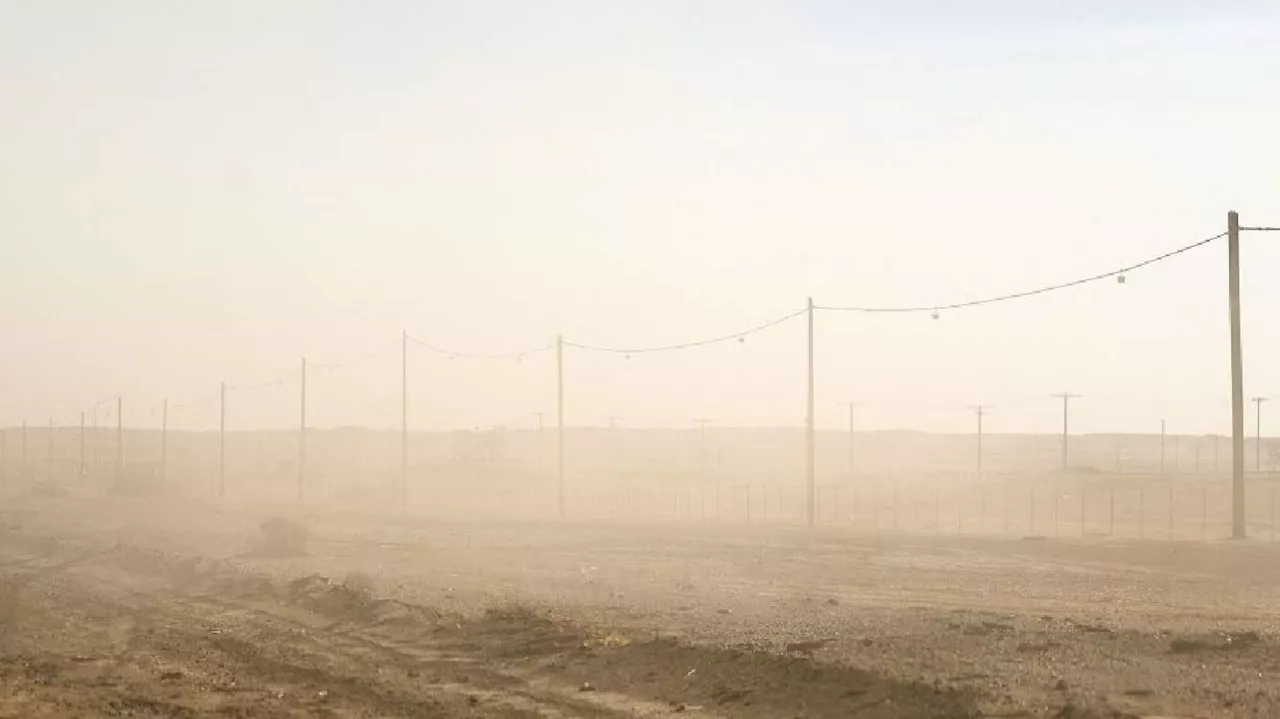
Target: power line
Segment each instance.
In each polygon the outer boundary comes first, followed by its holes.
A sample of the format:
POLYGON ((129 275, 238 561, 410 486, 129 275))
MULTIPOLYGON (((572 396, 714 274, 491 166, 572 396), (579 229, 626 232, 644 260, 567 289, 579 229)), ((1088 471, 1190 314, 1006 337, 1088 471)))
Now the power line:
POLYGON ((313 368, 326 370, 330 371, 354 366, 371 360, 386 354, 400 344, 400 337, 396 340, 372 352, 365 354, 344 362, 326 363, 320 363, 308 360, 308 365, 313 368))
POLYGON ((1073 287, 1114 277, 1122 278, 1125 274, 1173 257, 1208 244, 1224 237, 1228 234, 1224 232, 1213 236, 1131 265, 1103 273, 1061 283, 1041 287, 1025 291, 979 299, 945 304, 906 306, 819 306, 814 309, 829 311, 877 313, 894 313, 937 312, 943 310, 952 310, 1019 299, 1073 287))
POLYGON ((494 353, 470 353, 453 351, 424 341, 412 335, 406 335, 408 339, 419 346, 441 355, 452 358, 490 360, 513 359, 523 359, 524 357, 550 351, 555 345, 548 344, 521 351, 494 353))
POLYGON ((744 341, 745 337, 765 330, 805 314, 808 308, 798 310, 743 331, 718 336, 706 339, 675 344, 644 347, 617 347, 597 345, 591 345, 565 341, 565 345, 573 348, 591 351, 624 354, 638 354, 678 350, 709 345, 734 340, 744 341))
POLYGON ((235 385, 227 384, 226 389, 231 391, 242 392, 248 392, 283 386, 285 381, 300 372, 299 368, 294 368, 288 372, 272 380, 250 385, 235 385))

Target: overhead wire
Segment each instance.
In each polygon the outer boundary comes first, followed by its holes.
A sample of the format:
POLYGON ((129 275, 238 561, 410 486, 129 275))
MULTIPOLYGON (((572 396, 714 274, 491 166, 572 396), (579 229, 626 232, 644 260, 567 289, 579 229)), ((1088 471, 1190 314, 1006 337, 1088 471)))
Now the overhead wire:
POLYGON ((412 335, 405 336, 417 345, 438 354, 454 358, 487 360, 518 359, 528 356, 549 351, 555 347, 551 344, 543 345, 521 351, 494 353, 473 353, 453 351, 424 341, 412 335))
POLYGON ((1020 299, 1065 289, 1124 275, 1128 273, 1171 258, 1213 242, 1227 236, 1226 231, 1137 263, 1099 274, 1019 292, 965 301, 927 305, 889 306, 835 306, 825 305, 815 306, 816 310, 847 312, 880 313, 906 313, 935 312, 965 308, 1020 299))
POLYGON ((315 362, 307 360, 308 367, 332 371, 358 365, 384 355, 400 343, 398 339, 376 350, 344 362, 324 363, 315 362))
POLYGON ((674 344, 643 347, 619 347, 600 345, 596 345, 565 341, 564 346, 590 351, 623 354, 639 354, 679 350, 715 344, 735 340, 743 340, 747 336, 766 330, 802 315, 808 312, 808 308, 803 308, 748 329, 705 339, 674 344))

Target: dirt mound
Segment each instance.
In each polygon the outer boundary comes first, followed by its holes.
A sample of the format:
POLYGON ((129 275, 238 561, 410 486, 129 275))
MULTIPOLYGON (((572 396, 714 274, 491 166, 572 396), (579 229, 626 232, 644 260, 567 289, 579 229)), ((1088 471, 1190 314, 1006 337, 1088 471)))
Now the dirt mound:
POLYGON ((287 599, 292 603, 306 608, 314 612, 334 619, 354 621, 368 621, 376 618, 379 603, 372 598, 368 591, 341 583, 336 583, 326 577, 314 574, 293 580, 287 586, 287 599))

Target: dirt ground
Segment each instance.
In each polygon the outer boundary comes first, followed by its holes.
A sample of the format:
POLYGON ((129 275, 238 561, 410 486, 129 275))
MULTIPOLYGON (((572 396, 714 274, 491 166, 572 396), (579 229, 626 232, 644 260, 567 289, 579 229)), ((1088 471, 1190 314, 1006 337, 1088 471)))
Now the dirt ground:
POLYGON ((0 717, 603 717, 689 715, 713 717, 1280 717, 1280 546, 1262 542, 1121 542, 1103 539, 982 538, 722 523, 629 524, 443 521, 395 513, 214 505, 170 500, 10 495, 0 508, 0 717), (277 515, 309 529, 304 555, 264 551, 262 522, 277 515))

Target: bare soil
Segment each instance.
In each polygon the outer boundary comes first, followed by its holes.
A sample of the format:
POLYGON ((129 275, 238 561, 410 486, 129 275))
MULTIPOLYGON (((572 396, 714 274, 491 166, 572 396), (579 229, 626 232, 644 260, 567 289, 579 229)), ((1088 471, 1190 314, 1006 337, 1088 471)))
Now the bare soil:
POLYGON ((689 715, 716 717, 1280 717, 1279 547, 1263 542, 1133 542, 907 535, 745 524, 655 524, 443 522, 405 514, 205 505, 171 500, 71 496, 8 497, 0 511, 0 717, 603 717, 689 715), (262 552, 264 522, 279 515, 306 529, 305 552, 262 552))

